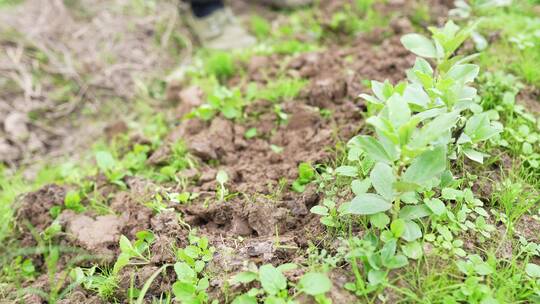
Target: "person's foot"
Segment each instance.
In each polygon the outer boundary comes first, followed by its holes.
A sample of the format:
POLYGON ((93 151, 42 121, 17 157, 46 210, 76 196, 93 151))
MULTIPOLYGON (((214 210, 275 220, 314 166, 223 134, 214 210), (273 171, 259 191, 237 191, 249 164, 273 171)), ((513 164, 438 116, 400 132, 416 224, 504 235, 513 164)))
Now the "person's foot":
POLYGON ((249 47, 256 43, 256 39, 249 34, 239 23, 228 8, 221 8, 204 17, 196 17, 192 14, 190 14, 187 20, 189 25, 203 46, 212 49, 226 50, 249 47))
POLYGON ((261 2, 269 6, 277 8, 286 9, 292 9, 300 7, 309 5, 313 3, 313 0, 262 0, 261 2))

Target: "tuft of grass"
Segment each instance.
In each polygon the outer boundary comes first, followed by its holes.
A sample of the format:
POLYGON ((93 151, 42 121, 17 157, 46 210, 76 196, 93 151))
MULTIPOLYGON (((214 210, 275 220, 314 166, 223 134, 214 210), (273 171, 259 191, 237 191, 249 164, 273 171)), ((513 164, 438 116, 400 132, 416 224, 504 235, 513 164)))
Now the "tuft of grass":
POLYGON ((284 77, 269 81, 264 88, 259 88, 255 85, 250 86, 247 94, 249 100, 260 99, 269 101, 273 103, 277 103, 282 101, 291 100, 298 96, 301 91, 309 82, 303 79, 289 78, 284 77))
POLYGON ((256 39, 262 40, 268 37, 271 33, 271 26, 269 22, 265 19, 259 16, 255 15, 251 17, 250 22, 250 26, 251 32, 258 38, 256 39))
POLYGON ((220 81, 224 81, 234 75, 235 69, 233 58, 230 53, 222 52, 212 52, 206 60, 205 65, 205 69, 208 74, 214 76, 220 80, 220 81))

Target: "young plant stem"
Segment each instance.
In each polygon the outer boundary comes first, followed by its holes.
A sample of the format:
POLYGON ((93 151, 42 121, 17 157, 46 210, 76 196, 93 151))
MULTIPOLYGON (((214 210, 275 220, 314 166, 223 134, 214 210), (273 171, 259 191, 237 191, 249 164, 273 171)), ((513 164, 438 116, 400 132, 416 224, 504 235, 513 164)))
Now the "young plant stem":
MULTIPOLYGON (((400 197, 398 196, 394 203, 392 214, 393 216, 393 220, 397 220, 399 215, 401 200, 400 202, 400 197)), ((402 172, 404 168, 403 161, 404 160, 401 160, 401 164, 398 168, 397 173, 397 177, 399 181, 401 178, 402 172)))
POLYGON ((158 275, 163 271, 170 266, 173 266, 170 264, 165 264, 153 273, 151 276, 145 283, 141 290, 140 294, 135 303, 136 304, 143 304, 144 302, 144 298, 146 293, 149 289, 151 285, 158 275))

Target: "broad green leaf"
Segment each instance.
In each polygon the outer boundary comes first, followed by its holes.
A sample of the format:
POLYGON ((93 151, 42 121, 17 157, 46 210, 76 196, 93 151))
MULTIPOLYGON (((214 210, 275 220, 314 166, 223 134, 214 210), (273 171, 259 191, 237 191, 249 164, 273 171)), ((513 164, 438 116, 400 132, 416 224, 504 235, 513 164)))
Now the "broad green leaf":
POLYGON ((197 284, 197 290, 200 291, 204 291, 209 288, 210 283, 208 277, 204 277, 200 279, 197 284))
POLYGON ((458 64, 451 67, 447 74, 447 75, 453 79, 462 83, 466 83, 474 81, 479 72, 479 67, 478 65, 470 64, 458 64))
POLYGON ((391 239, 386 242, 381 250, 381 259, 383 263, 384 264, 390 260, 391 258, 395 256, 397 247, 397 243, 396 239, 391 239))
POLYGON ((418 84, 411 84, 409 85, 408 85, 404 92, 403 99, 408 103, 414 104, 419 106, 423 108, 425 108, 431 103, 431 99, 430 98, 424 90, 422 86, 418 84))
POLYGON ((111 153, 107 151, 99 151, 95 153, 96 162, 98 167, 102 172, 106 172, 113 169, 115 165, 115 161, 111 153))
POLYGON ((324 216, 328 215, 328 208, 324 206, 317 205, 317 206, 312 207, 310 210, 310 212, 318 215, 324 216))
POLYGON ((294 270, 298 268, 298 266, 296 264, 292 263, 286 263, 278 266, 277 269, 281 272, 285 272, 294 270))
POLYGON ((174 269, 176 274, 179 281, 190 281, 195 278, 196 278, 196 273, 187 263, 183 262, 178 262, 174 264, 174 269))
POLYGON ((390 164, 395 160, 395 155, 390 155, 379 141, 370 136, 357 136, 355 138, 358 144, 369 156, 373 160, 382 162, 390 164))
POLYGON ((391 231, 396 238, 398 238, 402 236, 405 231, 406 227, 406 222, 402 219, 397 219, 393 221, 392 222, 390 228, 391 231))
POLYGON ((381 162, 377 162, 373 168, 370 174, 370 178, 371 182, 377 193, 389 201, 392 201, 395 195, 393 188, 393 184, 396 180, 392 168, 386 164, 381 162))
POLYGON ((247 294, 242 294, 234 299, 232 303, 233 304, 257 304, 257 298, 253 296, 251 296, 247 294))
POLYGON ((113 267, 113 274, 119 274, 120 270, 129 264, 131 255, 125 252, 122 252, 118 257, 113 267))
POLYGON ((119 245, 121 252, 126 253, 132 253, 134 250, 130 241, 123 235, 120 236, 119 245))
POLYGON ((532 263, 528 263, 526 266, 525 270, 527 274, 528 275, 533 278, 540 278, 540 266, 536 264, 532 263))
POLYGON ((435 177, 443 172, 446 168, 446 152, 445 147, 439 146, 432 150, 428 150, 413 160, 412 164, 409 166, 403 175, 403 180, 407 182, 421 184, 428 182, 435 177))
POLYGON ((414 65, 412 69, 407 70, 407 78, 413 83, 418 85, 422 85, 427 88, 432 86, 433 82, 433 70, 428 61, 420 57, 417 57, 414 65))
POLYGON ((354 194, 357 195, 367 192, 371 186, 371 182, 369 178, 367 178, 363 180, 353 180, 351 183, 351 187, 354 194))
POLYGON ((402 181, 396 181, 393 185, 394 189, 401 193, 415 191, 422 186, 418 184, 410 182, 402 181))
POLYGON ((413 241, 415 242, 410 242, 404 245, 402 248, 403 253, 409 258, 417 260, 421 258, 423 254, 423 250, 422 245, 417 241, 413 241))
POLYGON ((264 303, 265 304, 287 304, 287 303, 283 298, 276 296, 269 296, 265 298, 264 303))
POLYGON ((356 177, 358 174, 358 170, 356 167, 352 166, 340 166, 335 169, 335 171, 338 175, 350 177, 356 177))
POLYGON ((487 263, 486 262, 482 262, 475 265, 474 264, 474 269, 476 273, 483 276, 491 274, 494 272, 493 268, 487 263))
POLYGON ((231 280, 231 284, 246 283, 252 282, 253 281, 257 279, 258 275, 257 273, 248 271, 249 272, 241 272, 235 275, 231 280))
POLYGON ((384 229, 390 222, 390 218, 385 213, 381 212, 379 213, 377 213, 370 216, 370 221, 371 225, 379 229, 384 229))
POLYGON ((315 171, 311 165, 311 164, 304 162, 303 162, 299 164, 298 169, 298 173, 299 177, 298 178, 300 182, 300 183, 304 184, 308 183, 314 179, 315 177, 315 171))
POLYGON ((462 199, 464 195, 464 192, 458 189, 455 189, 447 187, 448 188, 443 188, 441 191, 441 197, 448 200, 455 200, 462 199))
POLYGON ((491 124, 489 117, 487 113, 479 113, 481 114, 476 114, 469 118, 465 127, 464 132, 473 142, 477 142, 484 141, 496 135, 502 131, 502 129, 496 126, 491 124))
POLYGON ((430 210, 427 206, 423 205, 416 205, 412 206, 405 206, 400 210, 399 214, 399 218, 403 219, 404 220, 412 220, 420 218, 425 217, 431 214, 430 210))
POLYGON ((386 100, 386 98, 383 92, 383 90, 384 84, 378 81, 373 80, 372 82, 371 80, 371 88, 374 94, 379 100, 384 101, 386 100))
POLYGON ((365 94, 361 94, 357 97, 359 97, 366 100, 367 101, 376 104, 380 104, 383 102, 381 101, 375 97, 371 95, 365 94))
POLYGON ((327 292, 331 289, 332 283, 326 275, 322 273, 307 273, 300 279, 299 283, 299 287, 300 291, 306 294, 314 296, 323 294, 327 292))
POLYGON ((463 150, 463 152, 468 158, 481 164, 483 164, 483 160, 484 154, 480 152, 470 148, 467 148, 463 150))
POLYGON ((447 111, 443 108, 432 108, 416 114, 412 117, 415 118, 419 121, 417 122, 422 122, 425 120, 436 117, 446 112, 447 111))
POLYGON ((452 128, 456 126, 456 123, 459 117, 459 113, 456 111, 440 115, 425 125, 418 134, 413 141, 413 146, 418 147, 422 147, 429 143, 438 139, 445 133, 446 133, 452 128))
POLYGON ((173 294, 181 301, 179 302, 187 303, 185 302, 191 303, 194 299, 196 291, 196 286, 191 283, 190 283, 178 281, 177 282, 173 284, 172 288, 173 294))
POLYGON ((381 196, 376 194, 368 193, 357 195, 350 203, 348 211, 352 214, 365 215, 373 214, 384 211, 389 210, 393 205, 387 201, 381 196))
POLYGON ((447 212, 446 207, 442 201, 436 198, 434 198, 426 201, 426 205, 435 215, 439 215, 439 216, 447 212))
POLYGON ((393 256, 388 262, 384 265, 390 269, 397 269, 405 266, 408 264, 408 260, 406 256, 399 254, 393 256))
POLYGON ((399 138, 399 142, 401 146, 405 146, 408 145, 414 133, 417 129, 417 126, 420 121, 417 117, 411 118, 408 122, 403 125, 399 127, 398 132, 399 138))
POLYGON ((406 101, 402 97, 402 96, 398 94, 393 94, 387 101, 388 117, 394 127, 397 128, 404 124, 408 122, 411 116, 411 111, 406 101))
POLYGON ((432 40, 424 36, 419 34, 414 33, 412 34, 407 34, 401 37, 401 42, 405 48, 417 55, 422 57, 431 58, 437 58, 437 51, 434 44, 432 40))
POLYGON ((368 282, 372 285, 378 285, 386 281, 386 271, 380 270, 371 269, 368 273, 368 282))
POLYGON ((259 268, 259 280, 263 288, 268 294, 273 295, 277 294, 281 290, 285 289, 287 285, 287 281, 284 275, 280 271, 270 264, 266 264, 259 268))
POLYGON ((405 230, 402 236, 401 237, 405 240, 409 242, 413 241, 423 236, 420 227, 415 222, 411 221, 407 221, 405 224, 405 230))

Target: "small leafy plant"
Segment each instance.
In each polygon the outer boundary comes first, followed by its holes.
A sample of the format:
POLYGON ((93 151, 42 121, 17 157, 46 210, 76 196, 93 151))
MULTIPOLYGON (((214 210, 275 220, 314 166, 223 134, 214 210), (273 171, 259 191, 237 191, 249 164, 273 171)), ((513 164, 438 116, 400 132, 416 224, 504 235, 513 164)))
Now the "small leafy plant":
POLYGON ((146 265, 150 262, 151 256, 150 247, 155 238, 153 234, 149 231, 141 231, 136 234, 136 241, 130 242, 123 234, 120 238, 119 244, 121 252, 112 268, 99 268, 96 266, 84 269, 79 267, 75 268, 71 273, 73 280, 87 289, 95 291, 102 299, 109 299, 113 298, 118 286, 119 275, 121 270, 128 266, 146 265))
MULTIPOLYGON (((494 228, 486 222, 487 213, 482 207, 482 202, 474 197, 470 189, 460 190, 448 166, 448 160, 461 161, 466 158, 482 164, 486 155, 478 150, 486 141, 494 138, 503 130, 499 122, 494 122, 478 103, 477 90, 470 85, 479 74, 479 66, 470 63, 476 56, 455 55, 456 51, 473 30, 473 26, 461 29, 450 21, 442 28, 429 28, 432 34, 431 39, 419 34, 406 34, 401 39, 402 45, 418 56, 414 65, 407 73, 407 80, 394 85, 389 82, 370 82, 373 95, 363 94, 359 96, 367 101, 368 121, 375 135, 359 135, 349 140, 347 158, 350 164, 335 168, 336 175, 352 179, 351 188, 355 198, 336 209, 339 215, 357 215, 366 216, 370 226, 380 231, 379 242, 373 234, 364 240, 354 240, 350 247, 355 248, 348 256, 357 280, 348 288, 361 296, 377 290, 378 286, 385 285, 388 271, 408 265, 408 259, 419 259, 423 254, 421 240, 424 235, 421 228, 424 224, 423 219, 429 218, 436 233, 426 235, 426 240, 434 242, 435 246, 462 256, 466 254, 461 248, 463 242, 455 239, 452 231, 473 230, 488 238, 494 228), (461 208, 456 213, 448 211, 444 202, 456 201, 461 208), (360 268, 356 265, 360 262, 364 265, 360 268), (424 57, 435 63, 435 67, 424 57)), ((328 204, 326 199, 324 206, 317 206, 311 211, 323 216, 322 221, 329 226, 336 226, 335 204, 328 204)))
POLYGON ((83 205, 81 203, 82 200, 79 191, 73 191, 73 190, 67 192, 64 201, 64 206, 68 209, 72 210, 76 212, 83 212, 85 209, 83 205))
POLYGON ((207 102, 197 108, 191 113, 190 117, 196 117, 207 121, 212 119, 217 113, 221 113, 226 119, 237 119, 241 118, 245 104, 245 101, 239 89, 238 88, 232 89, 222 86, 218 86, 213 89, 213 91, 207 95, 207 102))
MULTIPOLYGON (((176 300, 182 303, 191 304, 208 303, 208 296, 206 292, 209 286, 209 275, 204 271, 207 264, 212 259, 216 248, 209 246, 207 237, 197 237, 194 233, 190 233, 189 238, 189 245, 184 248, 177 251, 178 262, 174 264, 174 269, 178 280, 172 285, 172 290, 176 300)), ((216 300, 211 303, 217 303, 216 300)))
POLYGON ((314 180, 316 175, 315 171, 311 165, 311 164, 304 162, 303 162, 299 164, 298 169, 298 177, 292 184, 292 189, 297 192, 303 192, 305 189, 306 185, 313 181, 314 180))
POLYGON ((229 179, 228 174, 223 170, 219 170, 216 175, 216 181, 218 182, 219 186, 217 193, 220 201, 223 202, 229 193, 228 189, 225 186, 229 179))
POLYGON ((231 279, 231 284, 247 284, 256 281, 260 284, 261 288, 252 288, 247 292, 236 297, 232 303, 236 304, 245 303, 258 303, 257 299, 259 298, 266 303, 298 303, 293 299, 302 293, 313 297, 317 303, 330 303, 324 294, 332 288, 332 283, 325 274, 317 272, 308 272, 302 276, 296 285, 289 282, 283 273, 297 269, 297 264, 288 263, 275 267, 270 264, 265 264, 258 268, 254 265, 252 265, 253 270, 239 273, 231 279), (289 285, 294 286, 299 292, 291 296, 288 291, 289 285))
POLYGON ((122 169, 120 165, 110 152, 106 151, 98 151, 95 155, 97 165, 100 170, 107 178, 110 183, 115 184, 123 188, 127 187, 126 186, 123 180, 125 173, 122 169))

